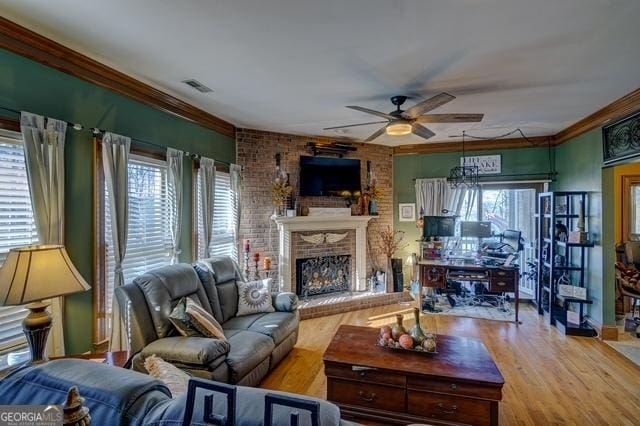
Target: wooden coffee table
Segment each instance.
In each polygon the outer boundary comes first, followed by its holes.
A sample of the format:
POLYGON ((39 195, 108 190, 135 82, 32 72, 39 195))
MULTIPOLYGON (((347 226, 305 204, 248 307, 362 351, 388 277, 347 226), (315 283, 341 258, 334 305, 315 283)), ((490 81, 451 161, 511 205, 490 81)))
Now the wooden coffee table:
POLYGON ((341 325, 323 356, 327 381, 327 399, 338 405, 344 418, 388 424, 428 423, 436 425, 447 424, 498 425, 498 405, 502 397, 503 378, 483 343, 476 339, 438 335, 438 353, 433 355, 394 351, 376 346, 380 329, 359 326, 341 325))

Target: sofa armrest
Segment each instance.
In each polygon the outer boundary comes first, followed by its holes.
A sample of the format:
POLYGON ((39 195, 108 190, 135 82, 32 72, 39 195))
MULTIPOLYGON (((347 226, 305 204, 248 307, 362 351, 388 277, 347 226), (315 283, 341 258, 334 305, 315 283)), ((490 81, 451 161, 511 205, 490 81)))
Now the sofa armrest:
POLYGON ((273 306, 276 311, 285 312, 293 312, 297 309, 298 305, 298 298, 296 294, 289 292, 284 292, 278 293, 275 292, 271 293, 272 297, 272 302, 273 306))
POLYGON ((201 337, 180 337, 170 337, 159 339, 151 343, 142 349, 140 355, 145 358, 154 354, 168 362, 190 365, 199 365, 206 366, 211 364, 220 357, 226 357, 230 349, 230 344, 226 341, 216 339, 201 337))

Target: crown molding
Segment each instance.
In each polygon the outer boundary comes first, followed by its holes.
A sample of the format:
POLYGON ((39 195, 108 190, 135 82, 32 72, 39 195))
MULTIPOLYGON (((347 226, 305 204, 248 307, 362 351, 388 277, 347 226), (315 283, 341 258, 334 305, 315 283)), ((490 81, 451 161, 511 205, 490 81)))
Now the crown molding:
POLYGON ((117 93, 151 107, 187 120, 231 138, 235 138, 235 126, 228 122, 190 104, 90 58, 9 20, 0 16, 0 48, 4 49, 117 93))
POLYGON ((636 89, 628 94, 575 123, 558 133, 554 136, 555 142, 559 145, 585 133, 622 118, 640 110, 640 89, 636 89))
MULTIPOLYGON (((523 138, 517 138, 490 140, 477 140, 465 141, 465 150, 472 151, 482 151, 500 149, 506 149, 529 148, 541 146, 547 146, 549 142, 549 138, 551 138, 551 144, 554 145, 553 136, 539 136, 530 138, 527 140, 523 138)), ((458 141, 454 142, 430 143, 395 146, 393 151, 394 155, 431 154, 453 152, 459 152, 461 147, 461 142, 458 141)))

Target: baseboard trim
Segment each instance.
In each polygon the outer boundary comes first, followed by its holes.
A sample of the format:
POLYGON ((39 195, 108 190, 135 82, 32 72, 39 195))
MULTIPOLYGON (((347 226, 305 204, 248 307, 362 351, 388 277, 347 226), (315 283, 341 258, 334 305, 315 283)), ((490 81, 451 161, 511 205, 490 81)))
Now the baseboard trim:
POLYGON ((618 329, 616 326, 607 325, 603 325, 596 321, 591 318, 588 318, 587 321, 598 333, 598 335, 601 340, 618 341, 619 338, 618 329))

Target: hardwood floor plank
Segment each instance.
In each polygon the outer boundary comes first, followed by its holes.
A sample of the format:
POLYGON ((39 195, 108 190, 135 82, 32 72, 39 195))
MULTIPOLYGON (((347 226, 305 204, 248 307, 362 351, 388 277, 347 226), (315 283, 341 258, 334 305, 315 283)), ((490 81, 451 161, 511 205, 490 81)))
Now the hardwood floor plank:
MULTIPOLYGON (((640 423, 640 368, 605 344, 593 338, 569 337, 561 335, 555 327, 551 327, 529 306, 521 305, 520 313, 522 325, 502 322, 438 315, 434 316, 426 315, 421 318, 421 325, 430 332, 476 338, 483 340, 506 381, 500 406, 500 425, 538 425, 542 424, 573 425, 632 425, 640 423)), ((403 313, 405 328, 414 325, 410 307, 405 304, 396 304, 301 321, 299 340, 295 348, 260 385, 264 388, 292 392, 322 398, 326 398, 326 382, 322 360, 322 355, 339 325, 346 324, 378 327, 395 322, 395 313, 403 313)))

